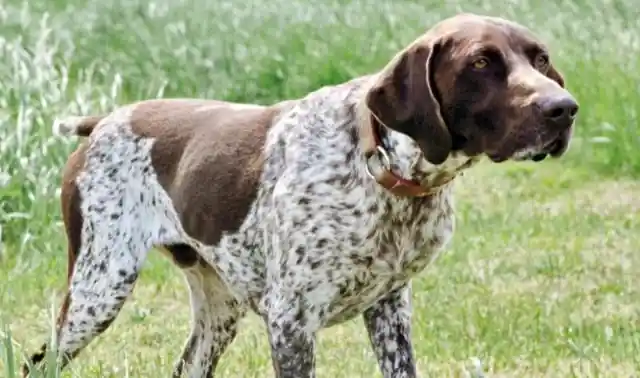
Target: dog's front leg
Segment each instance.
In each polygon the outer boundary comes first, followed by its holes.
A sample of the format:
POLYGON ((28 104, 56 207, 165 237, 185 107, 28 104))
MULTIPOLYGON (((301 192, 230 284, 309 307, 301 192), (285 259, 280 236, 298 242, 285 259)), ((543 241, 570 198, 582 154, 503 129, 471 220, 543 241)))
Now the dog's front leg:
POLYGON ((364 320, 372 347, 377 358, 379 366, 384 378, 416 378, 416 371, 410 334, 411 318, 411 289, 409 284, 392 292, 364 312, 364 320))
POLYGON ((312 320, 313 316, 313 306, 307 306, 303 296, 290 288, 279 287, 279 289, 269 290, 265 299, 266 309, 265 320, 269 334, 273 367, 277 378, 315 378, 315 337, 317 330, 317 322, 312 320))

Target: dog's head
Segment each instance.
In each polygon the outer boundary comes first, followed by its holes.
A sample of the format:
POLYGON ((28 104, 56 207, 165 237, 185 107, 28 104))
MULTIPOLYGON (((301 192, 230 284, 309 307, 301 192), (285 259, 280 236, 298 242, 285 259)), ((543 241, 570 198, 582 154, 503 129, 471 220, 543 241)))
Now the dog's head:
POLYGON ((427 160, 433 164, 442 164, 452 151, 461 151, 470 156, 485 154, 495 162, 511 159, 541 161, 548 155, 560 157, 568 148, 578 107, 577 102, 564 87, 563 77, 552 64, 546 46, 532 35, 525 27, 503 19, 469 14, 462 14, 442 21, 397 55, 379 74, 375 83, 366 94, 365 102, 370 110, 385 126, 409 136, 418 144, 427 160))

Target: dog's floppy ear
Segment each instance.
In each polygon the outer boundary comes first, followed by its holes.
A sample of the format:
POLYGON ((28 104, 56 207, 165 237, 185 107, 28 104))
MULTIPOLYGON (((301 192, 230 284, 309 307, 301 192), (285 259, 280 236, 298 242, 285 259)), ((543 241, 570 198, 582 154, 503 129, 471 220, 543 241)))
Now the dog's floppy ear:
POLYGON ((553 65, 549 65, 549 67, 546 76, 558 83, 562 88, 565 88, 565 84, 563 76, 557 70, 553 65))
POLYGON ((452 137, 442 117, 435 86, 433 69, 435 58, 441 48, 439 43, 429 44, 415 43, 397 56, 381 73, 377 81, 368 92, 365 99, 368 108, 378 120, 386 126, 410 137, 418 144, 427 160, 433 164, 441 164, 447 159, 452 147, 452 137))

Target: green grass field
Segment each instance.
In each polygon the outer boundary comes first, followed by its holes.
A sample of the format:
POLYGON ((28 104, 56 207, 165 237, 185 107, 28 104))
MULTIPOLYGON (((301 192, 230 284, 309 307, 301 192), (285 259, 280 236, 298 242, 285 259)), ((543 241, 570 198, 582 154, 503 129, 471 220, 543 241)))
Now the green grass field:
MULTIPOLYGON (((77 141, 51 138, 52 118, 63 115, 98 113, 133 100, 154 97, 191 96, 264 103, 292 97, 381 68, 394 53, 440 19, 464 10, 510 18, 529 26, 551 46, 552 58, 581 104, 575 139, 568 155, 561 160, 541 163, 484 164, 465 175, 457 185, 458 227, 451 249, 415 281, 414 344, 422 377, 510 377, 637 377, 640 371, 640 132, 640 8, 631 0, 557 0, 554 5, 535 0, 447 0, 322 0, 316 6, 305 0, 31 0, 3 0, 0 4, 0 324, 0 377, 14 378, 23 353, 30 353, 47 339, 65 284, 66 252, 57 199, 61 166, 77 141)), ((113 326, 77 358, 61 377, 167 377, 189 330, 188 295, 179 272, 157 253, 151 255, 134 294, 113 326)), ((360 321, 356 320, 321 332, 318 377, 380 377, 360 321)), ((273 377, 264 328, 252 315, 217 369, 220 377, 273 377)))

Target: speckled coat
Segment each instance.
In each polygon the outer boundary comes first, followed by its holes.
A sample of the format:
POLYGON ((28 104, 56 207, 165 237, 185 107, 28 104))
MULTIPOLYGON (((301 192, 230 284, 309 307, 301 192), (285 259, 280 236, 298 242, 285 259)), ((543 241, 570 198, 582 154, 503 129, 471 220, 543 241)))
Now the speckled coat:
MULTIPOLYGON (((315 338, 319 330, 362 315, 384 378, 417 376, 410 338, 411 308, 411 279, 425 268, 450 241, 454 229, 453 178, 487 154, 495 161, 562 155, 567 146, 574 115, 561 75, 553 68, 523 62, 521 45, 542 46, 524 28, 501 19, 465 15, 444 21, 397 56, 379 73, 317 90, 303 98, 264 106, 191 99, 149 100, 125 106, 105 116, 66 118, 55 125, 60 134, 89 136, 70 157, 63 174, 62 207, 69 244, 69 289, 58 319, 58 349, 64 365, 110 324, 131 292, 149 249, 161 248, 183 271, 190 289, 193 327, 173 376, 211 377, 221 355, 236 335, 238 322, 249 308, 263 317, 268 330, 277 377, 315 377, 315 338), (479 43, 500 48, 510 73, 501 87, 486 81, 481 100, 463 86, 478 85, 478 77, 465 84, 466 71, 454 64, 479 43), (396 195, 368 173, 367 169, 388 169, 421 185, 439 189, 421 197, 396 195), (380 141, 388 157, 389 167, 376 166, 363 149, 364 132, 375 126, 384 130, 380 141), (539 102, 551 98, 565 101, 560 114, 548 115, 539 102), (497 123, 489 130, 477 125, 478 114, 497 123)), ((34 363, 42 360, 41 352, 31 357, 34 363)))

